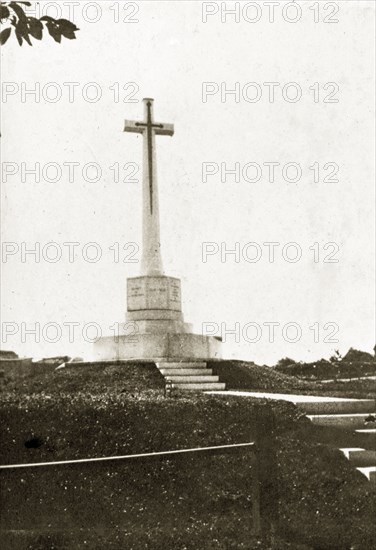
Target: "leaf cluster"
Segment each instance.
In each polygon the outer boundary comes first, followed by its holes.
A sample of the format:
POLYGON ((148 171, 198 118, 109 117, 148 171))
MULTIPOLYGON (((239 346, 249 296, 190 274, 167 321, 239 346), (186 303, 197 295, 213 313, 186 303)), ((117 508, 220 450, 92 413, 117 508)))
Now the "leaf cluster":
POLYGON ((0 32, 0 44, 3 45, 7 42, 13 31, 20 46, 22 46, 24 41, 32 47, 31 37, 40 41, 43 37, 43 32, 46 28, 50 35, 56 42, 61 43, 62 37, 71 40, 76 38, 75 32, 79 30, 75 24, 66 19, 55 19, 46 15, 38 19, 37 18, 26 15, 24 6, 30 7, 31 3, 27 1, 12 1, 8 2, 0 2, 0 17, 1 23, 6 22, 10 25, 0 32))

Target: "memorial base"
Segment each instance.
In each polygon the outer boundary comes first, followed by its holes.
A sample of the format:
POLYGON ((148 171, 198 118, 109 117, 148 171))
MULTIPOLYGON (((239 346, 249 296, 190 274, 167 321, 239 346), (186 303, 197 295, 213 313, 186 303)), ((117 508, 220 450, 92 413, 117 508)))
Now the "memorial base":
POLYGON ((99 338, 94 345, 94 361, 136 360, 171 361, 208 360, 221 358, 221 339, 211 336, 204 336, 192 333, 192 325, 184 322, 181 307, 181 295, 180 280, 175 278, 163 276, 145 276, 127 279, 127 307, 126 324, 120 325, 120 334, 99 338))
POLYGON ((169 361, 173 360, 180 361, 221 359, 221 340, 211 336, 205 336, 194 334, 151 334, 140 334, 136 336, 121 336, 117 337, 111 336, 101 338, 94 344, 94 361, 112 361, 136 359, 140 360, 165 361, 169 361))

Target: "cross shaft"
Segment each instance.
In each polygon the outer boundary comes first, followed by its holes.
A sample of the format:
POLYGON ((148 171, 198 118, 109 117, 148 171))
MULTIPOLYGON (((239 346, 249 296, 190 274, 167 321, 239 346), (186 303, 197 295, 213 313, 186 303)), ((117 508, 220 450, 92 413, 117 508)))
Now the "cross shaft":
POLYGON ((155 123, 153 119, 153 100, 149 98, 143 99, 145 116, 143 121, 134 121, 126 120, 125 123, 124 131, 142 134, 143 138, 143 240, 142 263, 141 270, 143 274, 159 274, 163 272, 160 250, 160 232, 156 160, 155 135, 167 135, 171 136, 175 133, 173 124, 155 123))

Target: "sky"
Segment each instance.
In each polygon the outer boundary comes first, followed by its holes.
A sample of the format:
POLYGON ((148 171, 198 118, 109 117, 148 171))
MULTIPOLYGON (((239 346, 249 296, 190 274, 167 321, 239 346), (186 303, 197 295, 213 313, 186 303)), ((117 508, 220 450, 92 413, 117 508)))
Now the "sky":
POLYGON ((182 278, 183 315, 198 333, 223 335, 223 356, 271 365, 283 357, 311 361, 353 348, 371 351, 374 345, 374 5, 373 1, 299 2, 274 2, 274 12, 268 2, 135 1, 131 2, 39 2, 39 15, 73 19, 80 29, 76 39, 56 44, 50 36, 20 48, 13 36, 1 50, 2 102, 2 348, 36 358, 63 354, 91 358, 94 337, 107 334, 126 317, 126 278, 137 276, 140 270, 142 141, 139 135, 123 133, 124 119, 142 119, 142 97, 154 97, 155 120, 175 125, 175 136, 157 136, 157 151, 162 253, 166 275, 182 278))

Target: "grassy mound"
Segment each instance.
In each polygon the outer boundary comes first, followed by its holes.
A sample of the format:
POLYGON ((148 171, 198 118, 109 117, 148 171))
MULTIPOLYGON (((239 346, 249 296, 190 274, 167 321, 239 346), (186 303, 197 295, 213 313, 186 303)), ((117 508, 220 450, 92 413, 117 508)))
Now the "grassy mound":
MULTIPOLYGON (((24 463, 137 453, 252 441, 255 436, 255 417, 260 409, 272 406, 278 433, 276 441, 279 512, 279 530, 278 549, 310 550, 320 548, 363 549, 376 545, 376 531, 373 525, 375 490, 348 462, 339 451, 313 443, 314 428, 291 403, 186 393, 167 400, 163 395, 163 379, 153 365, 126 365, 75 367, 57 372, 7 380, 3 387, 0 409, 2 432, 1 463, 24 463)), ((258 540, 252 535, 252 467, 250 457, 246 452, 143 460, 85 465, 53 466, 41 469, 2 471, 1 495, 3 506, 1 518, 2 548, 25 549, 147 549, 188 550, 269 549, 269 544, 264 539, 258 540)))
POLYGON ((259 366, 251 362, 232 360, 225 360, 216 362, 209 362, 208 366, 213 369, 213 373, 219 375, 221 381, 226 383, 226 388, 230 390, 236 390, 263 391, 273 393, 292 393, 312 395, 328 395, 336 397, 371 398, 376 398, 376 382, 371 380, 352 380, 347 382, 343 382, 339 380, 327 383, 323 383, 319 381, 314 381, 302 380, 292 375, 285 374, 271 367, 259 366))
POLYGON ((72 394, 79 392, 86 394, 119 393, 123 391, 129 393, 135 392, 160 391, 164 388, 164 378, 156 368, 154 363, 138 363, 117 362, 113 363, 73 363, 62 369, 57 370, 49 365, 32 364, 27 370, 23 369, 19 371, 13 370, 5 373, 2 383, 2 393, 16 389, 18 394, 49 393, 57 394, 61 393, 72 394))
POLYGON ((310 388, 310 384, 295 377, 281 373, 269 367, 259 366, 251 362, 231 360, 225 360, 217 362, 211 362, 207 365, 213 369, 213 373, 219 375, 221 381, 226 383, 226 388, 234 390, 259 390, 271 392, 283 392, 296 391, 310 388))

